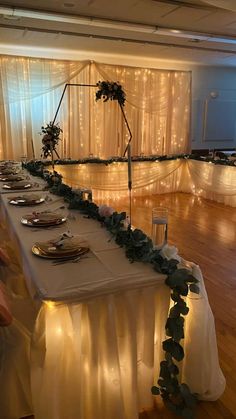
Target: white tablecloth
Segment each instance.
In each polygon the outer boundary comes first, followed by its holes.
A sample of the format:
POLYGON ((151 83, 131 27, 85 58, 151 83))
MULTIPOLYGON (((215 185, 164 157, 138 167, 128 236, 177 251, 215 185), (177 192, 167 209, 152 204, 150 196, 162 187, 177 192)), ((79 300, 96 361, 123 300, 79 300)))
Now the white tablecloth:
MULTIPOLYGON (((183 159, 175 159, 177 160, 149 162, 132 162, 133 196, 144 196, 174 192, 186 192, 232 206, 236 207, 236 167, 217 165, 208 162, 183 159)), ((127 163, 113 163, 106 166, 102 164, 86 163, 88 164, 60 165, 56 165, 56 170, 63 175, 64 182, 73 187, 89 187, 92 189, 94 198, 103 200, 105 203, 110 198, 119 200, 120 198, 127 197, 127 163)))
MULTIPOLYGON (((68 223, 55 230, 48 231, 26 227, 20 224, 20 217, 29 211, 25 208, 18 208, 8 205, 7 195, 1 195, 2 210, 12 236, 18 245, 27 282, 33 297, 43 301, 35 325, 32 341, 30 366, 34 412, 36 419, 124 419, 137 419, 139 411, 152 407, 154 399, 149 390, 158 377, 160 362, 163 358, 162 342, 165 338, 165 324, 170 304, 170 293, 164 282, 164 276, 156 273, 148 266, 140 263, 129 264, 123 253, 114 243, 108 241, 109 235, 99 224, 76 214, 77 220, 72 219, 71 214, 68 223), (31 248, 35 241, 46 240, 68 229, 87 238, 91 248, 88 258, 77 263, 53 266, 50 260, 44 260, 32 255, 31 248)), ((224 392, 225 381, 219 366, 213 317, 208 301, 200 269, 192 263, 193 274, 199 279, 201 287, 200 297, 193 294, 186 299, 191 311, 186 317, 184 346, 185 356, 181 369, 181 381, 186 382, 203 400, 215 400, 224 392)), ((53 209, 64 203, 59 197, 53 197, 53 201, 40 205, 40 210, 53 209)), ((30 211, 37 209, 31 206, 30 211)))

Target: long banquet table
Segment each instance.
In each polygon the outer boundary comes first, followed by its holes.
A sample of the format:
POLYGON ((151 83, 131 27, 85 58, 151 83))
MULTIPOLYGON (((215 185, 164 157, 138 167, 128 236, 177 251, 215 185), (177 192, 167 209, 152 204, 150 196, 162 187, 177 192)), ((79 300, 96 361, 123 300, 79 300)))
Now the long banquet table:
MULTIPOLYGON (((31 356, 30 361, 33 410, 36 419, 112 419, 137 419, 140 411, 153 407, 153 399, 150 389, 158 377, 160 362, 163 358, 162 342, 165 338, 165 324, 170 304, 170 293, 164 282, 165 277, 155 272, 148 266, 142 263, 129 263, 122 250, 111 240, 107 232, 96 222, 66 208, 60 209, 68 218, 68 222, 53 230, 43 230, 26 227, 20 223, 21 216, 28 212, 28 208, 16 207, 8 204, 9 194, 1 194, 1 210, 12 238, 17 245, 27 284, 32 298, 38 301, 40 305, 31 340, 31 356), (88 240, 90 251, 87 256, 77 263, 69 263, 62 265, 53 265, 51 261, 38 258, 32 254, 31 249, 35 242, 50 239, 69 229, 75 235, 88 240)), ((184 346, 185 356, 181 369, 181 380, 189 385, 192 391, 198 393, 200 398, 207 400, 216 400, 224 392, 225 381, 219 366, 214 321, 208 301, 200 268, 191 262, 186 264, 200 282, 200 295, 191 294, 186 300, 191 312, 186 317, 184 346)), ((53 210, 65 204, 61 198, 53 196, 40 205, 40 210, 53 210)), ((30 212, 39 210, 39 207, 30 207, 30 212)), ((41 192, 45 197, 48 192, 41 192)))

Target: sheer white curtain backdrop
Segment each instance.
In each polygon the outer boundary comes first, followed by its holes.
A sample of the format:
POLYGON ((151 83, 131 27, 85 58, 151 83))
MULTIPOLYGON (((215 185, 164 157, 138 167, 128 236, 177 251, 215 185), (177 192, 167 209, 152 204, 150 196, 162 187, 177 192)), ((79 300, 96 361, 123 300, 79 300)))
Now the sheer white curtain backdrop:
MULTIPOLYGON (((24 155, 29 158, 33 158, 33 148, 36 159, 41 157, 41 126, 53 120, 65 83, 95 84, 100 80, 119 81, 127 95, 125 110, 133 135, 132 155, 183 153, 189 151, 190 98, 191 92, 191 73, 186 71, 161 70, 109 65, 87 61, 78 62, 6 56, 0 56, 0 159, 12 158, 17 159, 24 155)), ((62 139, 58 149, 60 157, 82 158, 91 154, 102 158, 117 155, 122 155, 128 136, 121 113, 117 102, 104 103, 95 101, 96 88, 78 87, 68 87, 61 105, 57 120, 63 130, 62 139)))

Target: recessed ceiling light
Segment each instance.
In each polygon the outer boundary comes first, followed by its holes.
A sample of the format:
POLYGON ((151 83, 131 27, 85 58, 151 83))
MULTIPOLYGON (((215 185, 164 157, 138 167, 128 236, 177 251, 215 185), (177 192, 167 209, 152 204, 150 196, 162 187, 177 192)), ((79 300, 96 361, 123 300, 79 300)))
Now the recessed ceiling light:
POLYGON ((65 2, 64 4, 63 2, 63 7, 70 8, 71 8, 75 7, 75 3, 71 2, 65 2))

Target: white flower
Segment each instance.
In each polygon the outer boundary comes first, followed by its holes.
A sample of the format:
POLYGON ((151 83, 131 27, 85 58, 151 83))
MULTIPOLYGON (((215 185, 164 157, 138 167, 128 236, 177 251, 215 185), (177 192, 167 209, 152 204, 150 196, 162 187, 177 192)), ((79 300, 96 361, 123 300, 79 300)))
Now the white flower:
POLYGON ((98 211, 100 216, 103 217, 107 217, 111 216, 114 212, 114 209, 112 207, 105 205, 101 205, 100 207, 99 205, 99 209, 98 211))
POLYGON ((161 250, 161 256, 162 256, 168 260, 173 259, 178 260, 180 263, 182 259, 181 258, 178 254, 178 249, 174 246, 169 246, 167 243, 161 250))
POLYGON ((129 215, 127 215, 125 220, 124 220, 123 224, 125 228, 125 229, 129 229, 128 228, 130 225, 130 219, 129 215))

